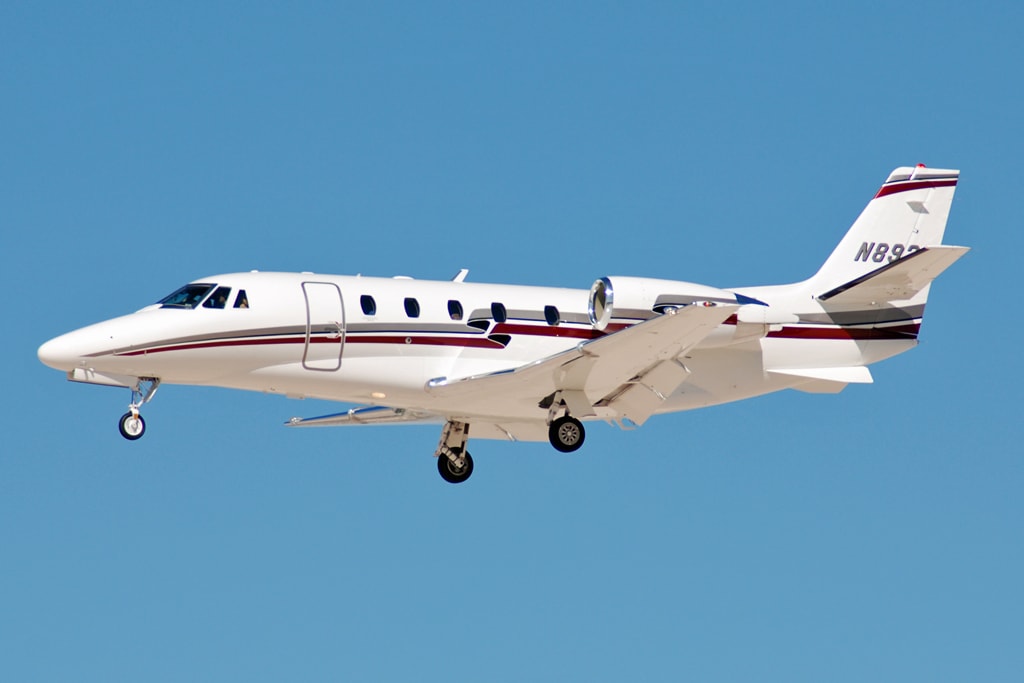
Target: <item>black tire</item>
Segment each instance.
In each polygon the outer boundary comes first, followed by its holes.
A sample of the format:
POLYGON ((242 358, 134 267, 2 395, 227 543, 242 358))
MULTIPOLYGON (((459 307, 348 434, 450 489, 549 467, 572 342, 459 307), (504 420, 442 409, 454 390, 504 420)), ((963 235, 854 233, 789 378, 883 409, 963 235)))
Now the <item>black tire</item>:
POLYGON ((585 430, 582 423, 575 418, 567 415, 556 420, 549 426, 549 439, 553 447, 557 450, 564 453, 574 452, 582 446, 585 440, 585 430))
POLYGON ((145 432, 145 422, 141 415, 135 416, 130 412, 125 414, 120 418, 119 425, 119 429, 120 433, 125 439, 134 441, 142 437, 145 432), (131 422, 137 418, 138 424, 135 428, 131 422))
MULTIPOLYGON (((446 481, 453 484, 464 482, 469 478, 473 471, 474 466, 473 459, 467 451, 463 456, 465 463, 461 469, 457 469, 446 455, 440 455, 437 459, 438 470, 442 478, 446 481)), ((459 453, 462 449, 452 449, 454 453, 459 453)))

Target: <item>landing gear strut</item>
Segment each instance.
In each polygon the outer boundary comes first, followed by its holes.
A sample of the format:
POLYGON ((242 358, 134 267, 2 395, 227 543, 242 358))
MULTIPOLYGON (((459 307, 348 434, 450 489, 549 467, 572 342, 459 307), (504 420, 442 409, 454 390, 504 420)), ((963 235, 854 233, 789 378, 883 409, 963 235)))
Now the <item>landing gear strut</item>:
POLYGON ((465 447, 468 440, 469 423, 449 421, 444 426, 439 444, 435 454, 440 475, 446 481, 450 483, 460 483, 468 479, 473 470, 473 459, 465 447))
POLYGON ((119 431, 124 438, 133 441, 143 437, 146 428, 145 422, 139 412, 140 407, 151 400, 159 387, 160 380, 155 378, 140 378, 132 390, 132 398, 128 412, 121 417, 119 423, 119 431))

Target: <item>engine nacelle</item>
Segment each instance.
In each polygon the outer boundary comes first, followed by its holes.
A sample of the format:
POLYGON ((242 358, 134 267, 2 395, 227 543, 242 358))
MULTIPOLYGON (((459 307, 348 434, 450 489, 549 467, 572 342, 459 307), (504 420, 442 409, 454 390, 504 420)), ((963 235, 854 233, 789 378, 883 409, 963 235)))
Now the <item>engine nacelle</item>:
POLYGON ((736 295, 728 291, 690 282, 644 278, 615 276, 599 278, 590 290, 588 309, 591 322, 597 330, 603 330, 613 321, 628 324, 648 319, 669 309, 678 308, 696 303, 714 303, 733 304, 737 303, 736 295))

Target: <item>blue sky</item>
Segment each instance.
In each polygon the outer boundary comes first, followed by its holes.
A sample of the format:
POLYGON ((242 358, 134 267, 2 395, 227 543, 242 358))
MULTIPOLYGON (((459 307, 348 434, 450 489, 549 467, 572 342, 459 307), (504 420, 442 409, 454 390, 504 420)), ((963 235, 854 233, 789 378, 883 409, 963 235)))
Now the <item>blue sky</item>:
POLYGON ((1024 666, 1021 379, 1016 298, 1022 249, 1015 169, 1020 164, 1024 11, 1016 3, 859 3, 844 5, 760 3, 342 3, 4 4, 0 9, 0 263, 6 299, 4 442, 0 449, 0 678, 7 680, 701 680, 712 681, 1017 680, 1024 666), (471 280, 587 287, 600 275, 644 275, 734 286, 789 282, 812 274, 893 167, 917 163, 963 169, 946 241, 974 248, 935 284, 919 349, 874 367, 876 384, 825 397, 790 392, 702 411, 660 417, 632 434, 595 425, 582 452, 563 457, 546 445, 476 442, 474 479, 456 488, 440 481, 432 458, 436 428, 286 430, 289 416, 329 413, 335 406, 222 390, 166 386, 147 409, 148 435, 130 444, 116 433, 127 392, 70 384, 35 359, 37 345, 65 331, 140 308, 195 277, 238 270, 291 270, 446 278, 466 266, 471 280))

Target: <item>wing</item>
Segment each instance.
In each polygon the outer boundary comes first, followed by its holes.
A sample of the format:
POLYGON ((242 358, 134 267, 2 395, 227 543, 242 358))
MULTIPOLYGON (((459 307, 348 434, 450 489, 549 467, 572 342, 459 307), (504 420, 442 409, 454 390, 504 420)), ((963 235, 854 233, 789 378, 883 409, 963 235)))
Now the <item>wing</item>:
POLYGON ((427 393, 449 402, 486 404, 489 399, 541 401, 557 392, 572 414, 579 418, 597 415, 594 407, 607 408, 605 414, 611 417, 624 417, 641 425, 690 373, 677 359, 695 346, 735 311, 739 306, 722 305, 706 307, 695 305, 659 316, 612 334, 582 343, 575 348, 545 359, 510 370, 458 379, 439 378, 428 382, 427 393))
POLYGON ((968 251, 967 247, 939 245, 923 248, 820 295, 817 299, 834 303, 867 303, 906 300, 911 298, 968 251))
POLYGON ((285 424, 292 427, 312 427, 358 425, 397 424, 401 423, 410 424, 443 424, 445 420, 442 416, 423 411, 410 410, 380 406, 365 406, 350 409, 346 412, 310 418, 304 418, 294 417, 285 424))
MULTIPOLYGON (((380 406, 367 406, 353 408, 346 412, 310 418, 293 417, 285 425, 291 427, 332 427, 400 424, 421 424, 442 425, 447 420, 443 416, 427 412, 380 406)), ((494 440, 521 441, 548 441, 547 425, 541 421, 530 422, 471 420, 471 430, 473 438, 494 440)))

